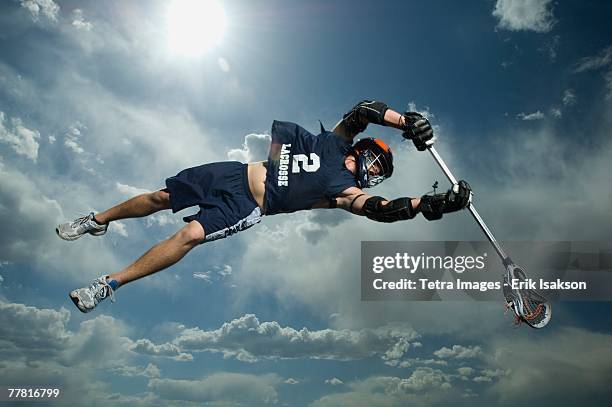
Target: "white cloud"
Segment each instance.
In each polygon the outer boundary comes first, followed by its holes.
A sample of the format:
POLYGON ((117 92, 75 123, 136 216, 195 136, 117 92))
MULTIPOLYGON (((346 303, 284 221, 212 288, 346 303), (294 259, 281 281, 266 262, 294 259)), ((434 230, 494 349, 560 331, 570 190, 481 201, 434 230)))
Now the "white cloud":
POLYGON ((598 55, 594 56, 586 57, 580 60, 580 61, 575 68, 574 71, 576 73, 599 69, 608 66, 612 61, 612 45, 600 51, 598 55))
MULTIPOLYGON (((596 149, 577 151, 574 143, 565 141, 546 126, 536 131, 526 131, 521 134, 514 133, 513 143, 504 143, 504 155, 496 165, 505 172, 504 187, 496 190, 497 212, 513 211, 522 215, 506 219, 498 218, 495 230, 503 231, 507 238, 525 236, 528 230, 530 238, 544 240, 564 237, 571 240, 603 238, 603 231, 610 228, 610 218, 605 215, 609 210, 612 195, 604 191, 604 195, 598 185, 609 176, 609 166, 612 159, 612 144, 600 137, 608 132, 605 123, 605 118, 602 124, 592 131, 593 136, 602 142, 596 149), (571 192, 559 200, 565 203, 557 207, 559 211, 578 211, 589 215, 561 219, 550 212, 551 208, 539 210, 535 209, 550 196, 561 193, 568 187, 571 192), (520 186, 522 192, 520 201, 511 190, 520 186), (581 195, 577 196, 573 184, 580 184, 581 195), (525 178, 525 167, 532 164, 529 177, 525 178), (567 156, 572 156, 573 160, 567 160, 567 156), (551 178, 558 181, 550 182, 551 178), (533 157, 539 158, 534 162, 533 157)), ((500 134, 499 137, 509 138, 509 134, 500 134)))
POLYGON ((250 162, 266 160, 271 138, 270 135, 264 134, 247 134, 245 138, 242 148, 238 149, 231 149, 227 154, 228 158, 246 163, 250 162))
POLYGON ((597 56, 585 57, 579 62, 574 70, 575 73, 577 73, 605 68, 606 70, 603 75, 606 89, 607 91, 606 100, 612 99, 612 69, 611 65, 612 59, 612 46, 609 46, 602 50, 597 56))
POLYGON ((508 373, 507 371, 500 369, 494 369, 496 370, 489 369, 485 369, 480 372, 478 376, 474 377, 473 380, 475 382, 491 382, 496 378, 503 376, 508 373))
POLYGON ((585 397, 606 397, 609 393, 609 378, 612 373, 612 355, 610 351, 611 335, 577 328, 560 327, 546 335, 509 336, 501 335, 492 339, 489 346, 496 351, 489 360, 488 368, 478 376, 487 383, 489 377, 496 377, 497 381, 490 387, 490 391, 499 398, 498 404, 516 405, 525 403, 532 404, 564 404, 570 394, 575 401, 585 397), (538 388, 537 392, 524 390, 538 388))
POLYGON ((315 210, 307 214, 303 222, 298 225, 295 229, 298 235, 313 245, 316 244, 323 239, 329 236, 330 231, 341 223, 351 219, 351 215, 345 211, 315 210))
POLYGON ((552 0, 497 0, 493 14, 494 17, 498 18, 498 28, 514 31, 527 30, 543 33, 551 31, 556 21, 552 11, 552 0))
POLYGON ((197 272, 192 274, 195 279, 201 280, 208 284, 212 284, 212 280, 211 273, 209 272, 197 272))
POLYGON ((125 360, 131 340, 124 335, 129 331, 119 320, 103 315, 81 322, 76 331, 71 331, 67 327, 70 316, 70 312, 63 307, 58 310, 50 309, 43 309, 16 303, 11 303, 0 300, 0 338, 2 338, 0 348, 5 360, 46 361, 59 362, 73 366, 92 367, 112 366, 125 360), (102 359, 90 349, 114 349, 102 359))
MULTIPOLYGON (((73 213, 75 218, 84 211, 82 206, 79 211, 63 210, 55 199, 50 199, 46 196, 64 197, 65 185, 63 179, 56 179, 45 174, 30 173, 27 177, 18 170, 14 170, 8 166, 0 172, 0 213, 4 233, 0 235, 0 252, 7 261, 26 261, 30 264, 43 266, 39 268, 34 266, 34 272, 43 272, 47 275, 50 269, 58 276, 66 277, 70 276, 83 283, 83 269, 74 265, 80 264, 84 252, 96 253, 97 261, 90 264, 88 273, 91 278, 106 272, 110 269, 120 269, 119 262, 114 251, 100 243, 105 241, 99 238, 83 237, 78 243, 61 241, 53 232, 57 224, 70 220, 64 218, 64 212, 73 213), (33 258, 32 252, 38 253, 33 258)), ((92 194, 78 185, 71 185, 71 192, 81 197, 92 194)))
POLYGON ((224 278, 232 274, 232 267, 229 265, 226 264, 217 270, 217 272, 222 278, 224 278))
POLYGON ((333 386, 341 385, 345 383, 341 380, 335 377, 333 377, 333 378, 325 380, 325 384, 329 384, 333 386))
POLYGON ((80 323, 75 331, 71 331, 68 340, 64 345, 65 347, 60 356, 60 362, 67 366, 75 367, 79 366, 84 368, 103 369, 128 364, 128 358, 132 355, 129 349, 133 342, 128 336, 130 332, 130 327, 120 320, 111 316, 100 314, 94 318, 86 320, 80 323), (113 350, 104 353, 102 357, 91 349, 106 350, 113 350))
POLYGON ((198 328, 189 328, 184 330, 170 343, 160 345, 146 344, 148 348, 159 347, 170 348, 173 354, 181 352, 220 352, 227 358, 234 358, 247 362, 254 362, 260 359, 279 359, 302 358, 345 360, 361 359, 373 356, 378 356, 387 361, 397 360, 403 357, 408 349, 410 340, 417 338, 417 334, 411 329, 402 325, 386 326, 375 329, 364 329, 359 331, 326 329, 312 332, 305 327, 298 331, 290 327, 283 327, 276 322, 261 322, 251 313, 223 324, 218 330, 204 331, 198 328))
MULTIPOLYGON (((48 361, 38 360, 31 362, 13 361, 4 364, 0 362, 0 375, 15 383, 48 383, 61 390, 60 402, 72 405, 103 406, 108 405, 138 406, 143 404, 132 403, 128 404, 117 404, 117 395, 111 394, 115 387, 101 381, 94 375, 92 370, 80 368, 71 368, 59 363, 48 361)), ((162 406, 159 404, 152 404, 153 399, 147 398, 147 406, 162 406)))
POLYGON ((1 286, 4 281, 4 278, 1 274, 0 277, 0 284, 1 286))
POLYGON ((464 359, 469 358, 474 358, 480 356, 483 350, 478 346, 469 346, 465 347, 461 345, 453 345, 452 349, 447 347, 444 347, 432 353, 436 356, 443 359, 448 358, 464 359))
POLYGON ((193 277, 197 279, 201 280, 208 284, 213 284, 213 279, 216 281, 221 281, 225 279, 232 274, 232 267, 226 264, 222 266, 216 266, 211 270, 204 272, 197 272, 193 273, 193 277))
POLYGON ((459 367, 461 368, 457 368, 457 370, 460 376, 470 376, 474 373, 475 369, 471 367, 459 367))
POLYGON ((190 354, 182 352, 175 344, 168 343, 157 345, 148 339, 139 339, 130 346, 131 351, 145 355, 165 357, 168 357, 178 361, 188 361, 193 360, 193 356, 190 354))
POLYGON ((276 388, 281 382, 280 377, 275 374, 256 375, 250 374, 228 373, 221 372, 196 380, 155 379, 149 380, 149 388, 161 398, 167 400, 192 401, 190 402, 205 403, 213 402, 220 403, 226 403, 234 405, 252 405, 275 404, 279 401, 276 388))
POLYGON ((63 350, 70 336, 70 332, 65 328, 70 316, 68 309, 62 308, 58 311, 50 309, 40 309, 22 304, 10 303, 0 300, 0 336, 1 340, 0 351, 6 357, 22 357, 28 360, 35 360, 45 355, 56 355, 63 350))
POLYGON ((111 369, 111 371, 125 377, 137 377, 158 378, 161 376, 161 372, 159 368, 153 363, 149 363, 146 367, 134 366, 118 366, 111 369))
POLYGON ((244 404, 275 404, 279 401, 276 388, 280 383, 297 384, 298 380, 291 378, 284 381, 276 374, 264 374, 260 375, 219 372, 200 379, 182 380, 162 378, 161 371, 157 365, 149 363, 145 366, 131 364, 130 359, 133 351, 156 356, 166 356, 181 360, 181 353, 171 346, 156 346, 146 339, 133 341, 126 335, 130 329, 120 320, 104 315, 80 322, 74 331, 67 329, 70 313, 65 309, 44 309, 0 301, 0 352, 2 356, 0 364, 0 375, 22 382, 27 379, 39 382, 73 386, 64 389, 63 398, 72 402, 88 400, 88 405, 107 405, 120 403, 124 405, 168 405, 158 399, 181 401, 244 404), (95 380, 91 374, 100 369, 105 372, 127 377, 148 377, 150 393, 141 393, 138 398, 111 393, 109 385, 95 380))
POLYGON ((163 227, 169 225, 177 225, 182 223, 181 219, 168 212, 159 212, 149 216, 145 219, 145 223, 147 227, 151 227, 154 225, 158 225, 159 227, 163 227))
POLYGON ((576 95, 574 89, 566 89, 563 93, 560 105, 551 107, 550 110, 550 115, 556 119, 560 119, 563 115, 563 110, 572 106, 576 104, 576 95))
POLYGON ((428 118, 432 118, 435 117, 430 111, 429 107, 426 106, 423 110, 419 109, 418 110, 416 102, 412 101, 411 100, 408 104, 408 111, 415 112, 419 113, 428 118))
POLYGON ((401 381, 399 385, 400 389, 407 389, 415 391, 421 391, 430 388, 448 388, 450 384, 450 378, 439 369, 435 369, 423 367, 418 367, 408 378, 401 381))
MULTIPOLYGON (((108 171, 120 166, 122 174, 121 183, 131 185, 137 182, 143 185, 161 185, 166 177, 174 174, 183 168, 221 159, 224 155, 222 151, 210 148, 210 140, 197 122, 184 107, 169 108, 165 106, 134 104, 115 93, 97 78, 89 78, 90 72, 68 60, 63 60, 63 70, 57 69, 53 89, 41 89, 34 81, 1 64, 0 84, 6 84, 12 91, 13 98, 21 104, 40 111, 48 119, 46 125, 53 127, 65 126, 65 117, 76 117, 87 126, 87 133, 96 136, 86 138, 70 134, 61 142, 64 146, 67 139, 70 152, 83 150, 78 175, 86 164, 93 173, 93 179, 97 178, 96 173, 100 172, 99 161, 104 161, 104 169, 108 171), (58 103, 41 107, 37 95, 42 94, 58 103), (88 103, 81 102, 87 97, 88 103), (121 141, 128 140, 128 145, 121 141)), ((110 42, 101 47, 99 51, 113 54, 130 51, 114 41, 126 40, 111 28, 107 28, 113 32, 99 34, 110 42)), ((67 201, 78 203, 84 197, 69 197, 69 192, 63 194, 67 201)), ((83 180, 76 177, 71 182, 72 187, 83 180)), ((92 182, 92 177, 88 175, 88 182, 92 182)))
POLYGON ((20 0, 21 6, 29 11, 32 17, 33 21, 38 21, 41 13, 43 15, 48 19, 54 22, 58 20, 57 19, 60 8, 53 0, 20 0))
POLYGON ((418 357, 416 358, 412 358, 404 359, 398 366, 401 368, 406 368, 410 367, 414 365, 434 365, 445 366, 449 364, 446 360, 436 359, 423 359, 418 357))
POLYGON ((6 127, 7 120, 4 112, 0 111, 0 141, 9 144, 17 154, 24 156, 35 162, 37 162, 39 145, 37 140, 41 139, 38 131, 29 129, 24 126, 19 118, 12 118, 10 128, 6 127))
POLYGON ((82 135, 82 131, 84 128, 83 124, 77 122, 74 125, 70 126, 64 136, 64 145, 70 150, 76 154, 79 155, 84 153, 84 149, 80 146, 79 141, 82 135))
POLYGON ((77 154, 82 154, 84 151, 79 145, 76 140, 72 139, 65 139, 64 145, 69 149, 71 150, 77 154))
POLYGON ((161 376, 161 372, 159 368, 154 364, 153 363, 149 363, 141 373, 144 376, 150 378, 158 378, 161 376))
POLYGON ((566 89, 563 94, 562 101, 564 106, 571 106, 575 104, 576 102, 576 97, 575 93, 573 89, 566 89))
POLYGON ((132 197, 142 194, 145 194, 151 192, 150 190, 142 188, 140 188, 116 182, 116 187, 119 192, 127 196, 132 197))
POLYGON ((518 118, 522 120, 527 121, 541 120, 545 118, 545 114, 538 110, 536 112, 530 113, 524 113, 522 112, 517 115, 517 119, 518 118))
POLYGON ((386 361, 385 363, 391 366, 397 366, 402 358, 404 354, 406 354, 410 346, 410 338, 401 338, 390 348, 385 352, 382 358, 386 361))
POLYGON ((85 20, 82 10, 77 8, 73 10, 72 15, 72 20, 73 18, 72 25, 77 29, 82 30, 89 31, 92 29, 93 25, 90 21, 85 20))
POLYGON ((124 237, 128 237, 128 233, 126 227, 124 223, 116 220, 116 221, 111 222, 109 225, 109 230, 124 237))
MULTIPOLYGON (((98 380, 95 373, 99 371, 127 376, 159 377, 160 372, 156 365, 149 363, 145 368, 131 365, 129 347, 131 341, 126 335, 129 331, 128 327, 119 320, 103 315, 77 323, 75 331, 67 328, 71 312, 65 309, 43 309, 16 303, 11 303, 0 299, 0 377, 6 378, 15 383, 52 384, 62 389, 62 400, 75 405, 118 405, 117 401, 120 396, 111 392, 112 386, 98 380)), ((167 405, 157 403, 152 395, 142 394, 141 398, 147 403, 132 402, 120 405, 167 405)))
POLYGON ((315 407, 348 405, 355 406, 401 406, 412 405, 423 406, 456 404, 456 398, 457 392, 452 389, 451 381, 452 377, 437 369, 422 367, 414 370, 410 376, 406 378, 383 376, 375 376, 348 383, 350 391, 343 393, 336 393, 324 396, 311 404, 315 407))

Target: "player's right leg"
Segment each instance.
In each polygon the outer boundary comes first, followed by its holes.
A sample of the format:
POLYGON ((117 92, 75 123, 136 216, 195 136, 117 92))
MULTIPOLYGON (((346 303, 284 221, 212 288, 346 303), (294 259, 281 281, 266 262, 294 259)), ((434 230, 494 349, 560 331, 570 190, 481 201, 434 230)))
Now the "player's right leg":
POLYGON ((104 298, 110 298, 114 303, 114 292, 117 288, 130 282, 152 274, 167 268, 181 260, 190 250, 204 242, 206 234, 204 229, 200 222, 193 220, 171 237, 155 245, 136 261, 120 272, 101 276, 93 281, 89 286, 73 290, 69 295, 74 304, 84 313, 92 311, 104 298))
POLYGON ((105 234, 111 221, 128 218, 144 217, 159 211, 171 208, 169 193, 164 189, 158 191, 142 194, 132 198, 111 208, 97 214, 91 213, 90 214, 62 224, 56 227, 56 233, 61 239, 72 241, 86 234, 97 236, 105 234))

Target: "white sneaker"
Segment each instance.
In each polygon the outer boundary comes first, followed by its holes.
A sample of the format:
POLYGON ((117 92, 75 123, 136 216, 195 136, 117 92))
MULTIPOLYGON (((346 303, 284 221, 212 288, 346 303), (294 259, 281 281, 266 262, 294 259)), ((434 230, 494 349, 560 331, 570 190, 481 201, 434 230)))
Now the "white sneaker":
POLYGON ((57 234, 61 239, 71 241, 75 240, 87 233, 96 236, 100 236, 105 234, 108 228, 108 224, 101 225, 94 221, 94 214, 92 211, 89 215, 75 219, 74 221, 65 223, 57 226, 56 231, 57 234))
POLYGON ((110 296, 111 302, 115 302, 113 289, 106 280, 107 274, 96 279, 87 287, 74 290, 68 295, 81 312, 86 313, 91 311, 103 300, 110 296))

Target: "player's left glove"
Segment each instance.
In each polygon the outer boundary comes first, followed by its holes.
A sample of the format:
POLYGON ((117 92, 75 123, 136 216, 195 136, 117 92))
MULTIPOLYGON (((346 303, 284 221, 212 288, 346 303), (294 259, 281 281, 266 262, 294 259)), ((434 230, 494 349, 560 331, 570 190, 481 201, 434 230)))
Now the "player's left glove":
POLYGON ((403 116, 405 121, 405 129, 402 136, 407 139, 412 140, 417 150, 421 151, 425 150, 434 143, 434 139, 433 130, 429 120, 419 113, 415 112, 405 112, 403 116))
POLYGON ((419 208, 423 215, 428 220, 436 220, 442 218, 443 214, 458 211, 468 206, 471 201, 472 191, 470 186, 466 181, 462 180, 456 184, 447 192, 445 194, 425 195, 420 198, 419 208))

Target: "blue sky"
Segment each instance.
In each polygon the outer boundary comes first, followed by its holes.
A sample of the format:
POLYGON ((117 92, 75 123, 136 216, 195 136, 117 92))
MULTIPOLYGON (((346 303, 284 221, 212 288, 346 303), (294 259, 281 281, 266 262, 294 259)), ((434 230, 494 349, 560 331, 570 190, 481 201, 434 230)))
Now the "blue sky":
MULTIPOLYGON (((11 0, 0 3, 0 338, 2 384, 56 384, 65 390, 64 401, 90 405, 388 405, 505 404, 596 404, 611 396, 606 379, 612 370, 610 303, 556 303, 553 323, 543 331, 513 328, 500 303, 360 302, 359 249, 361 240, 482 240, 470 217, 461 213, 431 224, 422 219, 383 225, 330 210, 272 216, 243 234, 197 248, 173 268, 119 289, 116 304, 104 303, 92 314, 82 315, 68 299, 68 292, 102 274, 117 271, 181 227, 181 214, 115 222, 106 237, 64 242, 55 237, 54 225, 90 211, 102 210, 137 193, 161 187, 165 178, 187 167, 215 160, 264 160, 272 119, 289 120, 317 132, 319 119, 329 128, 356 102, 365 98, 382 100, 398 111, 414 108, 429 115, 438 135, 438 148, 457 176, 472 183, 479 210, 500 240, 608 240, 611 227, 609 177, 612 154, 612 45, 609 24, 612 5, 604 2, 538 0, 330 2, 224 1, 228 24, 220 44, 198 56, 177 55, 165 44, 167 1, 104 1, 11 0)), ((446 183, 429 156, 417 152, 393 129, 370 127, 367 134, 385 138, 395 151, 396 173, 375 192, 388 197, 424 194, 435 180, 446 183)))

